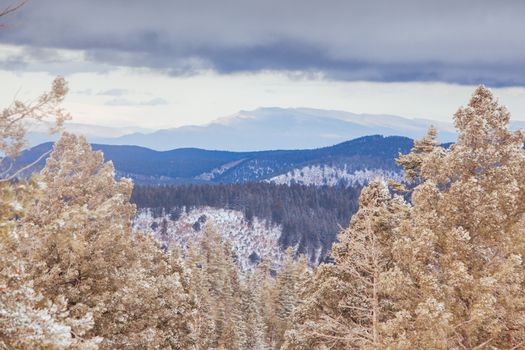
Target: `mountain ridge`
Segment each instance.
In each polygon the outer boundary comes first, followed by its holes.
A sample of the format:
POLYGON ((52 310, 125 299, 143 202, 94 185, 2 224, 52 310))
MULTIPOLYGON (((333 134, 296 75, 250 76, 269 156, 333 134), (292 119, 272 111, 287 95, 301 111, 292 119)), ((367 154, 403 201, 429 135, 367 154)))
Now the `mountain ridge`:
MULTIPOLYGON (((391 136, 397 135, 413 138, 420 138, 432 123, 441 131, 440 142, 454 141, 456 135, 452 124, 424 119, 413 119, 387 114, 358 114, 344 111, 304 108, 263 107, 253 110, 242 110, 230 116, 218 118, 204 125, 188 125, 172 128, 153 130, 135 127, 128 127, 121 130, 111 127, 70 123, 66 123, 65 130, 86 135, 90 143, 118 145, 137 145, 161 151, 179 148, 194 147, 206 149, 224 149, 247 152, 280 149, 302 149, 323 147, 359 137, 376 134, 391 136)), ((29 145, 34 146, 44 142, 56 140, 56 136, 46 135, 47 125, 39 125, 29 136, 29 145)))
POLYGON ((404 136, 412 138, 417 138, 423 135, 431 124, 438 125, 442 131, 441 141, 452 141, 455 137, 455 133, 449 131, 454 129, 445 123, 428 121, 424 119, 411 119, 390 115, 355 114, 350 112, 314 109, 308 108, 286 108, 268 107, 249 111, 241 111, 229 117, 223 117, 205 125, 199 126, 186 126, 159 130, 152 133, 134 133, 111 139, 101 139, 99 143, 110 144, 135 144, 158 150, 165 150, 192 145, 200 148, 211 149, 226 148, 233 151, 250 152, 260 150, 317 148, 328 146, 347 140, 369 135, 380 134, 387 136, 404 136))
MULTIPOLYGON (((331 146, 299 150, 280 150, 245 152, 238 152, 189 148, 182 148, 166 151, 158 151, 139 146, 125 145, 110 145, 92 144, 93 149, 103 151, 106 160, 111 160, 114 164, 118 175, 129 177, 142 184, 195 183, 233 183, 270 180, 276 176, 284 174, 294 169, 314 165, 344 168, 349 172, 378 169, 388 171, 399 171, 394 161, 398 154, 408 152, 413 144, 412 139, 399 136, 370 135, 347 141, 331 146)), ((25 151, 16 161, 15 168, 31 163, 53 146, 50 141, 25 151)), ((36 171, 44 165, 43 159, 32 171, 36 171)))

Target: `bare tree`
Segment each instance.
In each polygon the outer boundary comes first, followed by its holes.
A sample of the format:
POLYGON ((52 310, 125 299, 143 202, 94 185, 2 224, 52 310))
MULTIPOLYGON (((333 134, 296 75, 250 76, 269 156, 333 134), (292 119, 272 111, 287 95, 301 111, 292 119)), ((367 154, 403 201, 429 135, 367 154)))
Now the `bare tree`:
MULTIPOLYGON (((28 0, 24 0, 22 1, 13 3, 4 8, 0 9, 0 17, 4 17, 13 13, 20 9, 23 6, 28 2, 28 0)), ((2 28, 6 27, 5 23, 0 23, 0 28, 2 28)))
POLYGON ((70 119, 70 114, 62 108, 60 104, 64 99, 68 91, 67 83, 63 77, 56 77, 52 84, 51 90, 40 95, 38 99, 28 102, 24 102, 15 99, 11 105, 0 112, 0 153, 3 157, 0 160, 0 182, 10 181, 43 159, 49 153, 45 153, 31 163, 19 168, 16 168, 15 158, 21 153, 23 147, 27 145, 27 141, 26 137, 29 125, 46 121, 52 120, 49 127, 49 131, 51 134, 59 131, 65 121, 70 119))

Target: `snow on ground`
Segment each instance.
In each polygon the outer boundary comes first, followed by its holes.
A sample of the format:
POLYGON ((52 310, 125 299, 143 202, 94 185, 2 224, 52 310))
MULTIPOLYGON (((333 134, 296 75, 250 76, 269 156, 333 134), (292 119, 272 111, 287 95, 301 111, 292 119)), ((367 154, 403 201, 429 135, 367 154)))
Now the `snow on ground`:
POLYGON ((390 178, 398 181, 402 181, 402 174, 398 172, 381 169, 369 169, 350 171, 345 164, 343 167, 335 167, 324 165, 312 165, 301 168, 293 169, 287 173, 270 178, 267 182, 272 182, 278 184, 285 184, 289 185, 293 183, 308 185, 314 185, 318 186, 323 185, 333 186, 344 183, 348 186, 359 185, 364 185, 373 180, 379 178, 385 179, 390 178))
POLYGON ((278 242, 281 232, 281 227, 255 217, 251 224, 246 221, 242 212, 234 210, 205 207, 193 208, 187 213, 183 209, 179 218, 172 220, 173 216, 168 213, 154 219, 151 210, 143 209, 138 212, 134 221, 135 230, 151 234, 163 244, 177 243, 181 247, 185 248, 189 242, 199 237, 203 232, 202 228, 206 222, 212 222, 224 239, 231 243, 243 269, 251 269, 256 265, 255 261, 262 256, 278 267, 282 259, 283 253, 278 242))
POLYGON ((239 160, 230 162, 225 164, 218 168, 215 168, 209 172, 206 172, 201 174, 197 176, 195 176, 195 179, 200 180, 210 181, 214 179, 216 177, 223 174, 224 172, 237 165, 243 162, 246 159, 241 159, 239 160))

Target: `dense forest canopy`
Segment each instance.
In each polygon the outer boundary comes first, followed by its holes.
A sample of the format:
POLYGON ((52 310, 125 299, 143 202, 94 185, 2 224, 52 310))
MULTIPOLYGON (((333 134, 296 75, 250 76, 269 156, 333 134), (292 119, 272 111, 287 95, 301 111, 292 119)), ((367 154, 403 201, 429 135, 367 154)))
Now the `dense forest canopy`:
POLYGON ((347 226, 353 213, 357 211, 360 188, 356 187, 332 187, 324 186, 320 187, 296 185, 278 185, 266 183, 245 183, 239 184, 160 186, 135 186, 131 199, 139 208, 150 208, 154 215, 170 214, 171 220, 176 220, 180 211, 202 206, 233 209, 243 212, 248 223, 255 216, 282 227, 280 242, 283 248, 291 246, 297 247, 296 254, 307 254, 314 257, 314 250, 321 248, 322 254, 326 253, 329 249, 341 227, 347 226))

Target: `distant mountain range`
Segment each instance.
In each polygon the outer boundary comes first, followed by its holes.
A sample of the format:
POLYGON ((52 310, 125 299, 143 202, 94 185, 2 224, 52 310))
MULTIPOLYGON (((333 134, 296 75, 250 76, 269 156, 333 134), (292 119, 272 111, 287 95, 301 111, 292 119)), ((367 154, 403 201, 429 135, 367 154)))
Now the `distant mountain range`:
MULTIPOLYGON (((282 183, 296 182, 317 185, 334 185, 341 182, 347 184, 366 181, 370 177, 385 174, 394 176, 400 172, 394 161, 398 154, 408 152, 414 143, 410 138, 395 136, 386 137, 377 135, 358 138, 332 146, 314 149, 247 152, 213 151, 195 148, 184 148, 167 151, 157 151, 143 147, 93 144, 93 149, 103 151, 105 159, 113 162, 119 175, 132 178, 135 182, 143 184, 192 183, 237 183, 253 181, 262 181, 282 183), (328 179, 324 174, 330 174, 328 179)), ((17 160, 16 168, 31 162, 52 147, 52 143, 44 143, 24 152, 17 160)), ((33 171, 45 165, 43 161, 33 171)))
MULTIPOLYGON (((251 111, 242 111, 232 116, 218 119, 206 125, 198 126, 185 126, 155 131, 137 128, 119 128, 67 123, 66 130, 85 135, 91 143, 115 145, 135 145, 162 151, 190 147, 236 151, 257 151, 261 150, 317 148, 331 145, 367 135, 381 134, 387 136, 397 135, 412 138, 420 138, 432 123, 440 130, 440 141, 449 142, 455 140, 455 131, 451 124, 421 119, 411 119, 388 115, 353 114, 348 112, 301 108, 261 108, 251 111)), ((30 134, 30 145, 34 146, 44 142, 57 140, 45 134, 46 129, 41 127, 30 134)))
MULTIPOLYGON (((134 128, 119 129, 70 123, 66 126, 66 130, 86 135, 95 149, 103 151, 106 158, 114 163, 119 175, 130 177, 142 184, 191 183, 234 183, 252 181, 265 181, 283 184, 297 183, 323 185, 363 183, 378 175, 393 177, 399 176, 400 172, 393 161, 399 152, 407 153, 412 145, 412 139, 421 137, 432 123, 438 128, 441 142, 455 141, 456 134, 451 124, 421 119, 409 119, 395 116, 354 114, 346 112, 299 108, 261 108, 253 111, 242 111, 232 117, 222 118, 203 126, 188 126, 151 132, 134 128), (213 149, 225 149, 229 151, 217 151, 213 149)), ((17 160, 21 164, 26 164, 50 148, 52 143, 46 142, 27 151, 17 160)), ((46 141, 42 128, 30 135, 32 143, 46 141)), ((525 127, 525 122, 512 122, 511 128, 525 127)))
MULTIPOLYGON (((131 133, 140 132, 153 132, 153 130, 148 130, 143 128, 133 127, 123 127, 119 128, 95 125, 84 124, 72 122, 66 122, 64 126, 65 131, 86 136, 90 142, 94 142, 96 140, 111 140, 131 133)), ((49 135, 48 131, 50 126, 47 122, 35 125, 29 125, 30 132, 29 130, 28 136, 29 146, 33 147, 40 144, 51 141, 56 141, 60 135, 49 135)))
POLYGON ((150 133, 133 133, 115 138, 95 140, 99 143, 108 144, 137 145, 157 150, 167 150, 184 147, 194 147, 208 149, 226 149, 232 151, 244 151, 286 149, 299 149, 324 147, 348 140, 368 135, 380 134, 387 136, 399 135, 414 138, 421 137, 432 123, 437 124, 441 132, 440 137, 443 142, 451 141, 455 139, 453 128, 445 123, 434 122, 420 119, 410 119, 387 115, 362 115, 345 112, 300 108, 295 109, 271 108, 261 108, 253 111, 242 111, 230 117, 222 118, 203 126, 185 126, 177 128, 161 130, 150 133))

